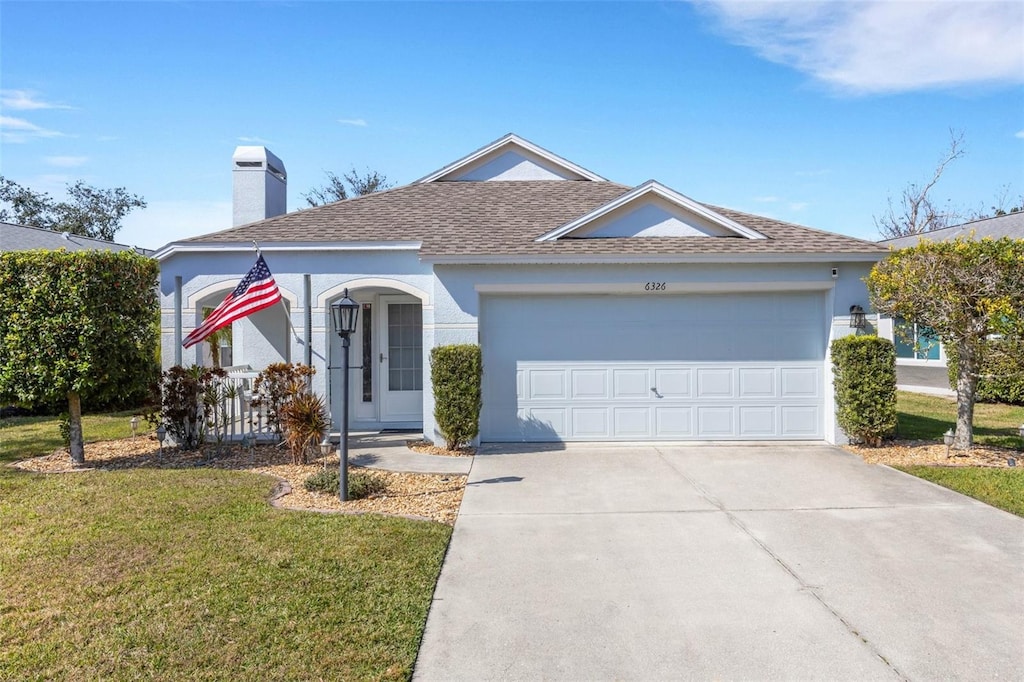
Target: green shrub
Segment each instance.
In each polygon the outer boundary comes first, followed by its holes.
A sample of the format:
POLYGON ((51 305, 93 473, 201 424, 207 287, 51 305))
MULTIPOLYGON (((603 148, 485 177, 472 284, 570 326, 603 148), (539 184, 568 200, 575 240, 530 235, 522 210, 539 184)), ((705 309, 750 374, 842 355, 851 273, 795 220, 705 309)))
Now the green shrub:
MULTIPOLYGON (((349 472, 348 478, 349 500, 362 499, 386 491, 386 483, 383 479, 368 472, 349 472)), ((335 495, 339 492, 340 480, 340 472, 336 468, 319 471, 307 478, 303 485, 307 491, 335 495)))
POLYGON ((253 408, 266 408, 267 423, 279 437, 283 434, 283 426, 281 420, 281 410, 290 399, 309 385, 309 379, 315 372, 315 368, 299 363, 272 363, 259 373, 254 381, 252 403, 253 408))
POLYGON ((482 359, 479 346, 467 344, 440 346, 431 349, 431 374, 435 403, 434 415, 438 429, 445 439, 448 450, 455 450, 468 444, 479 434, 479 419, 481 404, 482 359))
POLYGON ((216 389, 227 376, 223 369, 198 366, 194 365, 188 368, 177 366, 172 367, 162 374, 161 393, 162 398, 160 419, 177 445, 184 450, 194 449, 205 442, 208 428, 217 426, 208 421, 207 417, 215 408, 219 395, 216 389))
POLYGON ((831 346, 837 419, 841 427, 852 441, 878 447, 883 439, 895 429, 897 420, 896 402, 895 351, 893 342, 873 336, 847 336, 833 341, 831 346))
MULTIPOLYGON (((977 402, 1024 405, 1024 338, 1000 338, 986 341, 983 350, 976 395, 977 402)), ((947 345, 946 350, 951 388, 956 389, 958 360, 955 348, 947 345)))
POLYGON ((324 399, 320 396, 311 392, 302 384, 291 398, 281 406, 279 413, 280 422, 284 430, 284 438, 291 452, 293 464, 305 464, 311 458, 315 458, 319 450, 319 445, 330 424, 324 399))

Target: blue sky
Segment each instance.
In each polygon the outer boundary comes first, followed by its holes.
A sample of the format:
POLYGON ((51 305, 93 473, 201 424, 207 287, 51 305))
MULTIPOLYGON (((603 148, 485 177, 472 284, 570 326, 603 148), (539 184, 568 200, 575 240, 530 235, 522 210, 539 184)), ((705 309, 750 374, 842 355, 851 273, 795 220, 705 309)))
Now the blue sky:
POLYGON ((150 207, 129 217, 117 241, 149 247, 230 226, 231 156, 236 144, 264 144, 283 160, 289 173, 289 209, 302 207, 301 193, 324 182, 324 171, 372 168, 398 184, 408 183, 511 131, 612 180, 635 186, 651 177, 697 200, 870 239, 878 238, 873 220, 908 183, 926 180, 949 141, 949 128, 964 131, 967 155, 949 167, 933 195, 969 210, 990 206, 1008 184, 1010 198, 1024 194, 1024 3, 942 2, 408 3, 266 2, 3 2, 0 6, 1 174, 19 183, 60 197, 65 183, 80 179, 100 187, 122 186, 147 198, 150 207))

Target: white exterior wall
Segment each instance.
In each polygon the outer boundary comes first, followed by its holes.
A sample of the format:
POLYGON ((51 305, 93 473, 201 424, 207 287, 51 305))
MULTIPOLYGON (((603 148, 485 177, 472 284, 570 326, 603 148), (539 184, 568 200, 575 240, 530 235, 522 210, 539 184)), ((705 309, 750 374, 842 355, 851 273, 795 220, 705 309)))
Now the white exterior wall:
MULTIPOLYGON (((437 345, 449 343, 479 343, 478 321, 481 295, 501 291, 525 293, 534 295, 595 294, 633 294, 639 296, 658 296, 643 289, 647 282, 666 282, 666 294, 726 289, 760 291, 783 282, 797 286, 817 287, 826 292, 826 308, 831 310, 831 319, 822 321, 828 331, 822 335, 830 341, 848 331, 850 305, 867 306, 867 291, 862 279, 870 271, 871 263, 825 263, 745 264, 726 263, 688 264, 651 264, 475 266, 440 265, 435 267, 436 279, 434 291, 434 341, 437 345), (831 273, 833 267, 838 267, 838 277, 833 279, 831 273)), ((827 347, 822 350, 825 360, 825 409, 828 416, 824 429, 826 441, 843 443, 844 437, 835 422, 830 360, 827 347)), ((429 411, 425 408, 425 432, 428 438, 438 439, 439 435, 433 432, 432 403, 429 411)))
MULTIPOLYGON (((287 303, 294 333, 286 325, 282 306, 274 306, 235 324, 236 337, 234 364, 250 364, 257 372, 273 362, 303 362, 305 355, 305 313, 307 305, 312 304, 312 359, 316 372, 312 386, 317 393, 328 396, 329 330, 331 326, 329 304, 341 296, 344 288, 370 287, 399 293, 432 292, 434 279, 429 266, 421 263, 415 251, 276 251, 271 248, 263 251, 265 259, 287 303), (311 273, 311 302, 303 301, 303 277, 311 273)), ((171 255, 161 263, 161 356, 164 369, 173 366, 176 352, 174 294, 176 275, 182 277, 182 338, 201 321, 201 305, 217 305, 238 283, 255 261, 255 251, 225 251, 185 252, 171 255)), ((204 343, 182 351, 182 365, 202 364, 204 343)), ((429 328, 432 324, 432 304, 427 299, 423 304, 425 337, 424 352, 429 354, 429 328)), ((352 366, 359 366, 360 359, 352 356, 352 366)))

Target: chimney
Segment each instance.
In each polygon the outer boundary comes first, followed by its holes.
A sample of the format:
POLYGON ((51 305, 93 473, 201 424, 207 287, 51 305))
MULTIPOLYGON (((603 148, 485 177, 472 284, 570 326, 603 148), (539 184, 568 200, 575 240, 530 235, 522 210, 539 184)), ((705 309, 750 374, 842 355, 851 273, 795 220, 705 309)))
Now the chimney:
POLYGON ((233 155, 233 227, 284 214, 287 210, 287 178, 284 166, 279 158, 263 146, 238 146, 233 155))

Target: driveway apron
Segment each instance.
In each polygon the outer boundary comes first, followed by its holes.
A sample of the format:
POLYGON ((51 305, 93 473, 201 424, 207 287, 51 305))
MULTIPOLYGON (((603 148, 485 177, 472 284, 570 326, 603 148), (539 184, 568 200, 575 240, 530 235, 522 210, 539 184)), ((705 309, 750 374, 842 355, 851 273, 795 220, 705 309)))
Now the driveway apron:
POLYGON ((829 445, 774 445, 768 446, 492 447, 475 458, 458 520, 434 596, 414 674, 415 680, 672 680, 676 679, 839 680, 1024 679, 1024 520, 889 468, 865 465, 859 458, 829 445))

